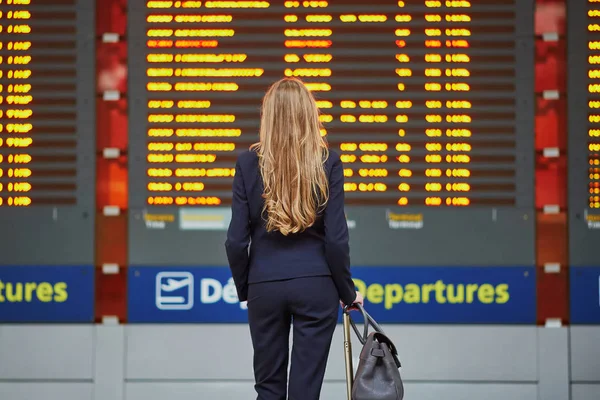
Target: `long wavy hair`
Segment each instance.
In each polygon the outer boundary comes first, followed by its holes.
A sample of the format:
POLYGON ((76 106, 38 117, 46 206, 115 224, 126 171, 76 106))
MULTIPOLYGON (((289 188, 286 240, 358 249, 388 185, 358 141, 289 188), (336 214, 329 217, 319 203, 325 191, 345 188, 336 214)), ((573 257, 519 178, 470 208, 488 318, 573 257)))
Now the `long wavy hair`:
POLYGON ((328 146, 321 134, 322 127, 319 117, 319 111, 315 99, 305 85, 298 79, 286 78, 274 83, 269 89, 264 97, 261 112, 260 141, 252 146, 259 156, 259 166, 264 186, 264 205, 263 214, 268 232, 278 231, 285 236, 303 231, 314 224, 320 211, 328 201, 328 181, 323 164, 328 157, 328 146))

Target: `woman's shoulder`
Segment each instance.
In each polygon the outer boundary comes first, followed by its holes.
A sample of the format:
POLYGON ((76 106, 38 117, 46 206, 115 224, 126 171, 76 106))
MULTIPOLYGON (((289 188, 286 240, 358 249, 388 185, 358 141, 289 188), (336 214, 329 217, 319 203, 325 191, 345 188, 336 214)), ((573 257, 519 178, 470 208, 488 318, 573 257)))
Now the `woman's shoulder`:
POLYGON ((336 161, 340 159, 340 157, 339 153, 335 150, 330 148, 328 151, 329 153, 329 159, 333 160, 331 161, 336 161))
POLYGON ((258 160, 258 155, 256 151, 252 149, 248 149, 243 151, 239 154, 237 159, 238 163, 242 166, 248 166, 254 163, 258 160))
POLYGON ((326 161, 325 160, 325 165, 329 168, 330 168, 335 164, 339 162, 340 162, 340 157, 339 153, 335 150, 329 149, 328 152, 328 157, 326 161))

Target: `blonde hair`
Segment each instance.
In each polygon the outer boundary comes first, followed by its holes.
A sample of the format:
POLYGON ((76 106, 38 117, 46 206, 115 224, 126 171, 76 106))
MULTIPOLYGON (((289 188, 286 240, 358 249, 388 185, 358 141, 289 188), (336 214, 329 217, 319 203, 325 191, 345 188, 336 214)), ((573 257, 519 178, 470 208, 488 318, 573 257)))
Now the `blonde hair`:
POLYGON ((285 78, 273 84, 266 93, 262 105, 260 131, 260 142, 252 146, 259 156, 259 166, 264 186, 263 198, 264 202, 263 216, 266 221, 267 232, 277 231, 285 235, 301 232, 313 225, 320 210, 328 202, 328 181, 323 164, 329 155, 326 143, 321 134, 322 127, 316 102, 311 93, 299 79, 285 78))

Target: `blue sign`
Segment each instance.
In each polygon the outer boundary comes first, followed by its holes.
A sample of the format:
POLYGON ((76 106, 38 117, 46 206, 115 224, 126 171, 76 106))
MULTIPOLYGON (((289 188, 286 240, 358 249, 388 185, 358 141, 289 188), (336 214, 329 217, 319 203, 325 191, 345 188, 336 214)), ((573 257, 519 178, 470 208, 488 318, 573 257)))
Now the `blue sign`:
POLYGON ((570 322, 573 324, 600 324, 600 267, 572 267, 570 270, 570 322))
POLYGON ((94 266, 0 266, 0 322, 94 322, 94 266))
MULTIPOLYGON (((365 308, 379 323, 464 323, 483 324, 487 323, 536 324, 536 283, 534 267, 352 267, 352 273, 357 288, 365 296, 365 308)), ((225 267, 161 268, 156 267, 130 267, 128 282, 128 322, 234 323, 247 321, 247 304, 239 302, 229 269, 225 267)))
POLYGON ((130 267, 128 278, 128 322, 181 322, 185 323, 198 322, 223 323, 247 321, 247 309, 245 303, 239 303, 229 268, 223 267, 164 268, 154 267, 130 267))
POLYGON ((419 267, 401 268, 378 267, 353 269, 353 277, 357 287, 365 297, 365 307, 376 321, 386 323, 469 323, 478 324, 493 323, 516 324, 536 324, 536 280, 534 267, 419 267))

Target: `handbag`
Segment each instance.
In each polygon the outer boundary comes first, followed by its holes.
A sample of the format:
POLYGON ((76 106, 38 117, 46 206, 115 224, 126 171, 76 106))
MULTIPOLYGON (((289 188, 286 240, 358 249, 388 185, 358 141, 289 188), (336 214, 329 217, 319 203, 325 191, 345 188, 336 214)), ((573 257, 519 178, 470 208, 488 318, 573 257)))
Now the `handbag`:
POLYGON ((346 367, 346 377, 348 400, 402 400, 404 396, 404 388, 399 369, 401 365, 398 357, 397 348, 383 330, 367 312, 361 304, 356 305, 363 314, 364 324, 362 335, 351 317, 348 307, 344 308, 343 318, 344 326, 344 343, 346 367), (363 346, 360 354, 359 363, 355 375, 353 376, 352 356, 350 332, 351 326, 363 346), (369 326, 373 327, 374 332, 369 333, 369 326))

